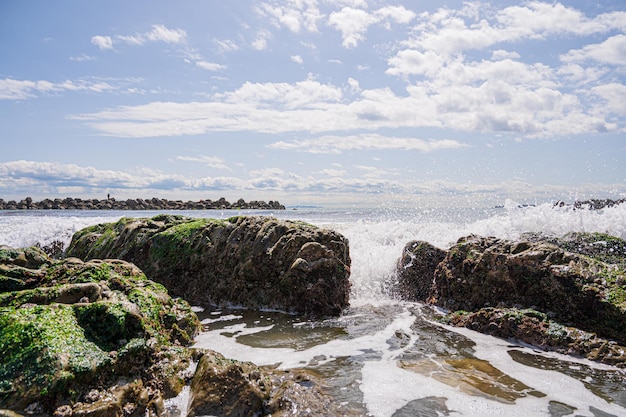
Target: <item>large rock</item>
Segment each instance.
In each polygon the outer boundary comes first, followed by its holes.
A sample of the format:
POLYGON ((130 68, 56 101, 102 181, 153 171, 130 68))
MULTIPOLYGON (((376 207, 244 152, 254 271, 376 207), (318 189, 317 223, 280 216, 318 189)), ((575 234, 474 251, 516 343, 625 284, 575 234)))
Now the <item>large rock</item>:
POLYGON ((92 260, 87 263, 73 257, 59 262, 49 258, 39 248, 15 249, 1 247, 0 252, 0 398, 0 407, 28 414, 92 415, 109 416, 162 414, 164 398, 177 394, 185 383, 184 372, 191 362, 191 349, 186 347, 200 329, 200 322, 184 300, 171 298, 163 286, 148 280, 136 266, 121 260, 92 260))
MULTIPOLYGON (((476 311, 486 307, 531 308, 541 311, 557 322, 578 328, 621 343, 626 343, 626 275, 622 266, 604 262, 601 252, 592 256, 566 251, 555 244, 536 239, 532 241, 511 241, 473 236, 461 239, 445 253, 445 257, 433 268, 433 257, 410 256, 399 262, 398 271, 401 294, 417 293, 420 297, 412 299, 437 305, 453 311, 461 310, 476 311)), ((413 247, 420 247, 419 253, 441 253, 424 242, 418 244, 411 242, 404 251, 411 253, 413 247)), ((585 240, 594 240, 592 235, 585 240)), ((556 243, 564 244, 565 240, 556 243)))
POLYGON ((626 347, 615 342, 599 337, 594 333, 586 332, 577 328, 565 326, 549 318, 546 314, 531 309, 483 308, 474 312, 458 311, 448 315, 444 318, 444 322, 454 326, 463 327, 501 338, 518 340, 538 347, 545 350, 574 355, 592 360, 619 367, 626 368, 626 347))
POLYGON ((228 359, 213 351, 200 351, 199 363, 191 384, 190 403, 186 415, 190 417, 203 416, 243 417, 264 416, 280 417, 295 416, 305 417, 332 416, 357 417, 363 414, 336 401, 326 393, 323 385, 318 377, 304 370, 283 371, 259 367, 252 363, 228 359))
POLYGON ((342 235, 301 222, 285 221, 270 217, 244 216, 224 220, 198 219, 169 215, 160 215, 150 219, 122 219, 116 223, 102 224, 84 229, 75 234, 67 251, 68 255, 84 259, 99 258, 118 258, 135 263, 152 279, 166 286, 170 292, 191 302, 275 309, 318 316, 338 315, 349 303, 349 271, 350 262, 348 242, 342 235))

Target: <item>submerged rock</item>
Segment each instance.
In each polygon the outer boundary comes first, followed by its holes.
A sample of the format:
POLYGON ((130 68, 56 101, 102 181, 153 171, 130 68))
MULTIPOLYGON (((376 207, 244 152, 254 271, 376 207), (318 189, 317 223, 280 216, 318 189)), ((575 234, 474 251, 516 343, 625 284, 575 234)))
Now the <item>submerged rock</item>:
POLYGON ((88 414, 118 416, 131 409, 138 415, 157 415, 162 408, 163 397, 177 393, 185 383, 180 373, 189 366, 192 351, 186 347, 200 329, 199 321, 185 300, 171 298, 163 286, 148 280, 136 266, 120 260, 94 260, 85 263, 75 258, 58 261, 49 258, 39 248, 13 249, 0 248, 0 407, 27 413, 50 414, 57 410, 59 415, 88 414))
POLYGON ((464 327, 497 337, 522 341, 545 350, 578 356, 599 362, 620 367, 626 369, 626 347, 615 342, 599 337, 594 333, 586 332, 576 328, 562 325, 555 321, 549 319, 546 314, 530 309, 508 309, 484 308, 474 312, 460 311, 447 315, 444 321, 450 325, 464 327))
MULTIPOLYGON (((594 234, 580 234, 558 239, 544 239, 536 235, 531 240, 512 241, 472 236, 462 238, 446 252, 425 242, 409 242, 398 265, 399 293, 412 300, 423 301, 454 311, 478 312, 485 308, 532 309, 539 311, 555 323, 573 327, 622 344, 626 344, 626 274, 623 263, 626 258, 620 251, 626 246, 622 239, 594 234)), ((460 325, 467 325, 464 321, 455 320, 460 325)))
POLYGON ((160 215, 150 219, 136 219, 124 218, 115 223, 101 224, 84 229, 75 234, 66 254, 84 259, 99 258, 118 258, 135 263, 152 279, 165 285, 170 292, 191 302, 242 306, 250 308, 267 308, 318 316, 338 315, 349 303, 349 288, 350 261, 348 241, 340 234, 301 222, 285 221, 270 217, 242 216, 225 220, 197 219, 171 215, 160 215))

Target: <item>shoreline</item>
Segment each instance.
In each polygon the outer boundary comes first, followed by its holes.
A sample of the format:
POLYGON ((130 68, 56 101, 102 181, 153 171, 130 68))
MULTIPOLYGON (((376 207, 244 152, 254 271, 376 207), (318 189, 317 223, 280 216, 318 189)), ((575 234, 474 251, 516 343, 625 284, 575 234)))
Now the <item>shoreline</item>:
POLYGON ((274 210, 285 210, 285 206, 277 201, 270 200, 269 202, 253 200, 248 202, 241 198, 232 204, 223 197, 214 201, 209 199, 196 201, 171 200, 160 198, 117 200, 113 197, 102 200, 96 199, 66 198, 46 199, 36 202, 29 196, 18 202, 14 200, 6 201, 0 198, 0 210, 134 210, 180 210, 243 209, 274 210))

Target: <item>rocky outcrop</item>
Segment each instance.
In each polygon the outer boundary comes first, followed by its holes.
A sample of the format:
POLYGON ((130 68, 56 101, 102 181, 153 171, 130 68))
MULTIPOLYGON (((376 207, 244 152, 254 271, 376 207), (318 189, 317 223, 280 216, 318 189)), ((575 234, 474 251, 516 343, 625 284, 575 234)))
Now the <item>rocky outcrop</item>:
POLYGON ((0 416, 16 417, 30 415, 43 417, 98 416, 108 417, 189 415, 246 416, 282 416, 357 415, 332 399, 315 376, 304 371, 279 371, 228 359, 213 351, 191 349, 188 345, 201 325, 187 302, 169 297, 164 287, 148 279, 135 265, 119 260, 92 260, 86 263, 74 257, 59 261, 50 258, 38 248, 15 249, 0 247, 0 410, 0 416))
POLYGON ((7 408, 21 413, 50 415, 55 411, 61 415, 81 414, 114 416, 129 415, 160 415, 163 408, 163 399, 177 394, 185 383, 184 373, 191 361, 191 350, 186 347, 200 329, 200 323, 187 302, 170 297, 164 287, 147 279, 137 267, 127 262, 116 260, 84 262, 74 257, 57 262, 49 258, 39 248, 15 249, 3 247, 0 251, 0 391, 0 408, 7 408))
MULTIPOLYGON (((477 315, 463 315, 464 319, 451 321, 455 324, 466 325, 470 322, 480 330, 484 330, 478 319, 493 315, 494 310, 487 314, 483 309, 533 309, 545 314, 548 329, 551 322, 580 329, 581 333, 592 334, 597 338, 612 340, 621 345, 626 344, 626 274, 623 263, 613 261, 626 259, 623 250, 626 246, 621 239, 599 234, 577 234, 558 239, 544 239, 534 235, 530 240, 512 241, 472 236, 461 239, 446 252, 425 242, 409 242, 398 264, 398 293, 411 300, 424 301, 454 311, 481 312, 477 315)), ((498 321, 492 320, 486 325, 490 332, 494 335, 501 326, 498 321)), ((564 349, 572 343, 561 340, 564 349)), ((503 335, 515 333, 498 330, 503 335)))
POLYGON ((586 332, 577 328, 563 325, 548 318, 547 314, 531 309, 518 309, 484 308, 474 312, 458 311, 448 315, 444 318, 444 322, 453 326, 464 327, 497 337, 518 340, 545 350, 582 357, 591 360, 619 367, 626 368, 626 347, 614 341, 599 337, 594 333, 586 332))
POLYGON ((117 200, 111 197, 105 200, 93 199, 67 198, 63 199, 57 198, 53 200, 47 199, 38 202, 34 201, 30 196, 18 202, 14 200, 6 201, 0 198, 0 210, 199 210, 222 209, 249 209, 272 210, 284 210, 285 206, 276 201, 253 201, 247 202, 241 198, 236 203, 231 203, 224 198, 213 201, 209 199, 196 201, 169 200, 156 198, 146 199, 136 198, 138 199, 117 200))
POLYGON ((285 221, 270 217, 245 216, 235 217, 226 220, 198 219, 169 215, 160 215, 150 219, 122 219, 115 223, 97 225, 76 232, 67 251, 67 255, 84 259, 99 258, 117 258, 132 262, 139 266, 149 278, 165 285, 171 293, 194 303, 221 305, 234 305, 257 309, 268 308, 315 316, 338 315, 349 303, 349 284, 350 264, 348 241, 340 234, 301 222, 285 221))
POLYGON ((218 416, 241 417, 268 416, 276 417, 297 416, 307 417, 326 416, 360 416, 361 414, 335 401, 327 394, 319 378, 309 372, 302 370, 281 371, 259 367, 252 363, 230 360, 213 351, 202 351, 195 374, 191 383, 191 393, 187 416, 192 417, 213 415, 218 416))

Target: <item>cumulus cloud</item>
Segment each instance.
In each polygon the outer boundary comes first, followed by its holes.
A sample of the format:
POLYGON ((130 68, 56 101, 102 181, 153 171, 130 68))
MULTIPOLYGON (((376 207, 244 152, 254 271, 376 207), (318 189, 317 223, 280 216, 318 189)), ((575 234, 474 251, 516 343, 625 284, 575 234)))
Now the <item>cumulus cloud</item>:
POLYGON ((587 60, 593 60, 601 63, 622 66, 626 66, 626 35, 620 34, 609 38, 598 44, 587 45, 581 49, 571 50, 560 58, 565 62, 579 62, 587 60))
MULTIPOLYGON (((516 6, 498 7, 488 3, 466 2, 458 9, 443 8, 418 14, 401 6, 387 6, 370 10, 364 1, 325 2, 312 0, 291 0, 286 2, 268 1, 260 3, 256 13, 276 26, 294 32, 319 30, 324 23, 341 33, 343 47, 355 48, 365 41, 370 26, 406 25, 406 38, 387 50, 387 75, 400 78, 393 88, 371 82, 362 83, 351 77, 338 85, 318 82, 313 75, 300 82, 243 82, 239 87, 211 95, 206 101, 184 102, 153 102, 135 106, 119 106, 103 111, 72 116, 106 135, 136 137, 194 135, 217 131, 249 131, 269 133, 306 132, 313 134, 345 132, 350 137, 357 130, 424 128, 453 129, 460 132, 503 133, 521 137, 550 137, 626 130, 615 98, 607 93, 619 76, 610 65, 623 66, 626 53, 626 36, 609 34, 626 26, 623 12, 613 12, 589 17, 574 8, 559 3, 527 2, 516 6), (525 59, 517 48, 519 41, 531 39, 535 42, 552 41, 563 36, 609 36, 603 41, 561 53, 560 61, 532 62, 525 59), (307 21, 307 13, 317 18, 307 21)), ((224 70, 223 65, 205 60, 197 53, 189 53, 189 62, 211 71, 224 70)), ((251 47, 265 51, 273 33, 263 29, 252 29, 258 35, 251 47)), ((290 60, 302 64, 302 56, 289 54, 290 60)), ((371 68, 359 63, 359 68, 371 68)))
POLYGON ((371 13, 364 9, 351 7, 345 7, 338 11, 332 12, 328 18, 328 24, 332 27, 341 32, 343 41, 342 42, 343 46, 347 48, 352 48, 357 46, 361 41, 365 40, 365 35, 369 27, 374 24, 382 23, 385 28, 391 29, 391 21, 401 24, 408 24, 416 17, 415 13, 401 6, 388 6, 379 9, 371 13))
POLYGON ((113 49, 113 42, 111 37, 109 36, 104 36, 96 35, 91 38, 91 42, 102 50, 113 49))
POLYGON ((318 32, 318 23, 323 16, 319 9, 317 0, 273 0, 260 3, 256 8, 256 12, 261 16, 269 19, 272 24, 277 27, 285 27, 293 33, 299 33, 303 28, 309 32, 318 32))

